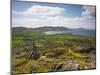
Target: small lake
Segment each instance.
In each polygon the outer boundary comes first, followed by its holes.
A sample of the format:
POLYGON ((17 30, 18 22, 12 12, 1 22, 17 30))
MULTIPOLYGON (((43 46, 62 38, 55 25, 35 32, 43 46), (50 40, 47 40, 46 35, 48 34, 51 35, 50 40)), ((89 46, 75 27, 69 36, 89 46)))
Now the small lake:
POLYGON ((47 35, 57 34, 70 33, 72 34, 75 35, 87 36, 91 36, 95 37, 95 32, 82 31, 45 31, 47 32, 43 32, 47 35))
POLYGON ((68 33, 67 31, 46 31, 48 32, 43 32, 48 35, 57 34, 68 33))

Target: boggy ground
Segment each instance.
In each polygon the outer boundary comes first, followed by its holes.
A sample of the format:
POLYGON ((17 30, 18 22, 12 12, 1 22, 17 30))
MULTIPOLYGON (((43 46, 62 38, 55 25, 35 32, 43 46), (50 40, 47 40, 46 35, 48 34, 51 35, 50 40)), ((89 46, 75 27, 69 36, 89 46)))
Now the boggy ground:
MULTIPOLYGON (((36 38, 35 44, 37 48, 36 50, 40 54, 36 56, 39 57, 36 59, 28 58, 29 55, 32 51, 32 49, 28 41, 27 44, 28 45, 22 45, 26 43, 27 42, 23 40, 23 37, 15 36, 13 37, 12 44, 12 72, 13 74, 30 73, 50 72, 63 71, 73 71, 80 70, 95 69, 96 67, 96 56, 95 58, 96 52, 95 39, 94 37, 82 36, 67 34, 57 34, 53 35, 42 35, 39 37, 35 37, 36 38), (20 47, 19 45, 20 43, 20 47)), ((34 38, 34 36, 32 37, 34 38)))

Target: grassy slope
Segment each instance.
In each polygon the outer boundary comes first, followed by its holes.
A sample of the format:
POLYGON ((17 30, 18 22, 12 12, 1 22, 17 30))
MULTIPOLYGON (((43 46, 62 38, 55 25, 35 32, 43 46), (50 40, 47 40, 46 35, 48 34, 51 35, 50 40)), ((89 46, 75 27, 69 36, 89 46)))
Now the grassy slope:
MULTIPOLYGON (((76 61, 80 63, 80 68, 83 69, 95 68, 95 65, 88 65, 93 61, 95 61, 95 58, 93 58, 89 57, 87 53, 84 53, 86 54, 76 52, 76 50, 78 50, 93 46, 95 46, 95 38, 82 36, 77 36, 69 34, 64 34, 50 35, 46 35, 40 32, 35 31, 31 31, 31 32, 28 30, 22 32, 21 29, 18 34, 18 32, 13 34, 12 43, 12 53, 13 51, 12 64, 13 72, 17 74, 18 73, 23 73, 40 72, 47 72, 51 70, 54 66, 56 64, 60 62, 62 62, 68 59, 68 60, 72 60, 76 61), (36 40, 36 47, 37 45, 38 49, 41 53, 41 55, 44 54, 45 58, 45 59, 41 57, 40 59, 36 60, 31 59, 27 59, 26 56, 27 56, 29 52, 26 50, 20 51, 22 50, 17 50, 17 48, 19 45, 20 44, 26 43, 26 41, 22 39, 24 38, 26 38, 31 37, 36 39, 36 38, 40 38, 45 41, 41 42, 38 42, 40 41, 36 40), (32 68, 32 66, 34 66, 37 68, 32 68), (19 57, 16 56, 18 55, 19 57)), ((90 54, 94 53, 95 56, 95 49, 93 53, 92 51, 90 54)))

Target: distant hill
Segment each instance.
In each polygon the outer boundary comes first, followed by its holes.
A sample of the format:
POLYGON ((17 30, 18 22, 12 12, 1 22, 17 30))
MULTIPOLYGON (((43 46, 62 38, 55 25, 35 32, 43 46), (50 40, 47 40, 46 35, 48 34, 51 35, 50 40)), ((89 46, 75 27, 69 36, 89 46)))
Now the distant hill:
POLYGON ((95 37, 96 34, 96 30, 90 29, 79 28, 77 29, 72 29, 70 32, 75 35, 80 35, 87 36, 91 36, 95 37))
POLYGON ((61 27, 38 27, 40 28, 35 28, 35 30, 42 31, 42 32, 51 31, 64 31, 69 30, 69 28, 61 27))
POLYGON ((56 35, 56 31, 58 33, 70 33, 74 35, 78 35, 89 36, 95 36, 95 30, 87 29, 82 28, 72 29, 64 27, 46 27, 32 28, 18 27, 13 27, 12 29, 12 33, 13 35, 22 36, 27 36, 25 35, 30 36, 32 36, 36 34, 40 34, 38 35, 43 34, 46 32, 51 32, 51 31, 55 32, 56 35))
POLYGON ((18 36, 27 37, 40 35, 45 34, 32 28, 19 27, 12 27, 12 35, 14 36, 18 36))

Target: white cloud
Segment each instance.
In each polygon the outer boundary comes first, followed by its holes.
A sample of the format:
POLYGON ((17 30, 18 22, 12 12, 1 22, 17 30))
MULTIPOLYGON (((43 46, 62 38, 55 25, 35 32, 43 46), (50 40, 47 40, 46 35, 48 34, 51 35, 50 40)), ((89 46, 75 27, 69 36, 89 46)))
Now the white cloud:
POLYGON ((32 17, 32 15, 35 16, 33 15, 38 16, 43 16, 54 15, 58 15, 64 12, 64 9, 59 7, 55 7, 43 6, 38 6, 34 5, 32 6, 26 10, 22 12, 18 12, 14 11, 15 14, 21 14, 27 16, 31 15, 32 17))
POLYGON ((43 18, 39 19, 41 18, 18 18, 13 20, 12 23, 13 21, 12 25, 17 26, 30 27, 35 28, 43 26, 61 26, 71 28, 80 28, 81 27, 91 29, 89 28, 94 29, 95 27, 95 20, 93 19, 89 20, 91 19, 81 18, 82 17, 78 18, 80 17, 72 18, 67 18, 59 16, 55 16, 57 17, 46 17, 42 19, 43 18))
POLYGON ((83 6, 84 11, 82 12, 82 16, 89 17, 89 18, 94 17, 95 17, 96 12, 95 9, 96 9, 95 6, 83 6))
POLYGON ((35 28, 45 26, 61 26, 71 28, 85 28, 94 29, 95 27, 95 18, 90 18, 94 16, 95 11, 95 7, 89 6, 83 6, 84 11, 80 14, 83 16, 79 17, 76 17, 70 18, 62 16, 59 15, 62 14, 65 10, 63 8, 57 7, 41 6, 32 6, 32 7, 27 9, 26 11, 20 12, 16 13, 18 12, 12 12, 16 14, 21 14, 25 16, 23 17, 18 18, 13 17, 12 20, 12 25, 13 27, 17 26, 30 27, 35 28), (34 17, 29 17, 32 16, 34 17))

